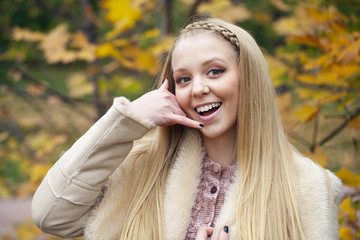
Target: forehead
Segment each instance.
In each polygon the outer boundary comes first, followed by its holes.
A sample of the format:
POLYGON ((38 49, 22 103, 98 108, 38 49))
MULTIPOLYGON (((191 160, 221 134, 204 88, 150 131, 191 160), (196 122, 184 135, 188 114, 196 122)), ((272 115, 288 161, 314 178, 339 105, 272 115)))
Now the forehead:
POLYGON ((190 32, 183 35, 181 37, 176 43, 175 47, 172 54, 172 62, 173 66, 180 62, 188 61, 192 62, 195 60, 200 60, 204 58, 216 57, 225 58, 229 61, 237 60, 237 54, 234 48, 230 42, 219 36, 215 33, 208 31, 201 31, 199 32, 190 32))

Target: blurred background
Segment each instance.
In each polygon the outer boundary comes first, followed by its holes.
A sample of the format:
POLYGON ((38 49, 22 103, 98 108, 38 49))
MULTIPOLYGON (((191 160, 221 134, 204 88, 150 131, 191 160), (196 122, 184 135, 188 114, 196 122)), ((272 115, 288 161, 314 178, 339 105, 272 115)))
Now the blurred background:
POLYGON ((278 101, 286 131, 294 145, 304 154, 335 173, 344 183, 344 199, 339 209, 340 239, 360 239, 360 51, 360 0, 354 0, 180 0, 0 0, 0 239, 58 239, 42 233, 32 222, 30 215, 31 197, 50 167, 111 105, 114 97, 125 96, 132 100, 150 90, 161 68, 162 59, 171 45, 177 32, 192 15, 211 15, 239 25, 248 30, 257 41, 267 59, 278 95, 278 101))

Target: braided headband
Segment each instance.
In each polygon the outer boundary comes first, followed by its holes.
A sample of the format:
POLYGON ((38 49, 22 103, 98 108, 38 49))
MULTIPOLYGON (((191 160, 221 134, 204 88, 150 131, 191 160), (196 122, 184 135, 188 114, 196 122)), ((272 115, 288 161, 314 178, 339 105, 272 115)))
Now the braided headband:
POLYGON ((188 25, 187 27, 182 30, 181 29, 180 35, 191 31, 196 29, 201 30, 208 30, 213 32, 221 36, 228 41, 234 46, 236 50, 239 50, 239 41, 236 35, 232 32, 223 26, 208 22, 204 21, 199 21, 188 25))

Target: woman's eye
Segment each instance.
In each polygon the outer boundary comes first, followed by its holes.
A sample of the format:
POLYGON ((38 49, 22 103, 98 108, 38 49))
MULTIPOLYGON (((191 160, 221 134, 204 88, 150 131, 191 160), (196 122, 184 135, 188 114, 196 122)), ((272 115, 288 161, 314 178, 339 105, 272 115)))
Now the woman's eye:
POLYGON ((189 82, 191 79, 188 77, 181 77, 177 79, 176 82, 177 83, 179 84, 189 82))
POLYGON ((224 69, 213 69, 209 71, 208 74, 209 76, 213 76, 218 75, 224 72, 226 70, 224 69))

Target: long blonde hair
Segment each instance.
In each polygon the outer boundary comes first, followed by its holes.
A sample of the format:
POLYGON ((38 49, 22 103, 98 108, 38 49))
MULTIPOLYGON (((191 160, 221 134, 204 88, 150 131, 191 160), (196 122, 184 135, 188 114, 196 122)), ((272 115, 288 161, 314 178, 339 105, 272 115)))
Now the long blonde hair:
MULTIPOLYGON (((239 27, 217 19, 207 19, 189 24, 181 33, 167 57, 162 73, 156 85, 160 86, 163 79, 169 79, 170 85, 170 91, 174 92, 174 83, 171 64, 172 52, 179 40, 188 33, 195 34, 202 31, 211 31, 229 41, 238 52, 240 73, 238 114, 237 121, 237 163, 240 180, 238 202, 236 211, 236 228, 240 239, 252 240, 265 239, 273 240, 290 239, 295 240, 304 238, 304 234, 301 226, 295 169, 293 157, 293 148, 285 135, 276 104, 275 94, 266 62, 259 48, 253 38, 244 30, 239 27)), ((129 213, 121 233, 121 239, 164 239, 163 212, 162 199, 163 201, 166 178, 173 163, 184 131, 181 126, 175 125, 166 127, 157 127, 153 133, 155 140, 150 142, 145 140, 141 143, 146 147, 149 160, 139 184, 129 213)))

